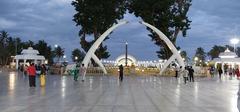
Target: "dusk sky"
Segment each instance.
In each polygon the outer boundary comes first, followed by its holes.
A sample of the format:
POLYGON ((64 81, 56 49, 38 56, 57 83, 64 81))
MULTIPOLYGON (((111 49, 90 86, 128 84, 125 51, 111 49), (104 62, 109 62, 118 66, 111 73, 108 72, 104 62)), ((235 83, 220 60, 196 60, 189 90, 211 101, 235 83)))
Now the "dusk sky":
MULTIPOLYGON (((23 41, 31 40, 35 41, 43 39, 51 45, 57 44, 64 48, 68 59, 71 55, 71 51, 75 48, 80 48, 78 33, 79 29, 72 20, 75 13, 74 7, 70 5, 72 0, 0 0, 0 30, 4 30, 14 37, 20 37, 23 41)), ((197 47, 203 47, 207 53, 213 45, 223 45, 230 44, 229 39, 237 35, 240 39, 240 0, 193 0, 192 5, 188 14, 191 21, 191 29, 187 33, 187 37, 178 36, 177 45, 181 47, 182 50, 186 50, 190 57, 194 55, 197 47)), ((103 43, 107 45, 111 55, 110 59, 114 59, 118 56, 124 53, 124 47, 126 40, 129 44, 129 53, 140 60, 152 60, 157 59, 157 54, 155 53, 159 48, 152 42, 148 36, 148 32, 143 25, 139 24, 138 21, 141 21, 141 18, 137 18, 133 15, 127 13, 123 18, 131 23, 118 28, 110 35, 110 39, 103 43)))

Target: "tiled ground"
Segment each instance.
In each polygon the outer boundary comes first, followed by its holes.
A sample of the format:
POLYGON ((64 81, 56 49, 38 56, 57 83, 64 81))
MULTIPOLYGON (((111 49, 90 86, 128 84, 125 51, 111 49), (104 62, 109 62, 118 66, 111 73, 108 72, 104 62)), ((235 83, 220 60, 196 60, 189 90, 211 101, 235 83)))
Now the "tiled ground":
POLYGON ((123 82, 119 84, 117 77, 111 76, 88 76, 85 82, 74 82, 71 76, 47 75, 47 83, 46 87, 39 87, 39 78, 37 78, 37 88, 29 88, 28 83, 28 78, 23 76, 21 73, 11 72, 2 72, 0 75, 0 111, 3 112, 238 112, 238 101, 239 81, 235 79, 231 80, 225 77, 221 81, 217 77, 213 79, 209 78, 197 78, 195 83, 182 84, 181 79, 176 80, 175 78, 167 77, 156 77, 152 76, 144 77, 139 77, 133 76, 125 77, 123 82))

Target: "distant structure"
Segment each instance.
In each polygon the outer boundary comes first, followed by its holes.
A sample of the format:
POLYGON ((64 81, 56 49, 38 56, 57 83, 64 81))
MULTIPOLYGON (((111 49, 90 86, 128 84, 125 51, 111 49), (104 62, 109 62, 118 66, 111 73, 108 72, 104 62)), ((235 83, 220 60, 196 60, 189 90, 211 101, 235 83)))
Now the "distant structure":
POLYGON ((216 68, 218 64, 221 64, 222 69, 224 69, 224 65, 226 65, 233 68, 236 66, 240 66, 240 59, 236 54, 236 53, 231 51, 227 48, 223 53, 222 51, 219 55, 219 58, 214 58, 213 61, 215 62, 215 66, 216 68))
MULTIPOLYGON (((93 59, 102 69, 105 75, 106 74, 107 74, 105 67, 102 64, 100 60, 96 57, 95 52, 99 46, 110 33, 115 29, 120 26, 128 23, 128 21, 123 21, 116 24, 111 27, 100 36, 94 43, 91 47, 86 54, 85 58, 84 58, 82 63, 83 63, 86 68, 87 68, 91 59, 93 59)), ((149 24, 142 21, 138 23, 140 23, 156 32, 157 36, 158 34, 159 39, 163 40, 167 45, 169 49, 170 49, 173 54, 164 64, 161 71, 160 70, 160 75, 164 72, 167 67, 174 61, 177 61, 179 64, 179 66, 185 67, 184 61, 183 60, 181 56, 176 48, 173 44, 160 30, 153 26, 149 24)), ((83 77, 83 80, 85 80, 85 74, 81 77, 83 77)))
MULTIPOLYGON (((144 61, 138 60, 133 56, 128 54, 127 59, 128 57, 127 61, 128 59, 128 66, 143 67, 151 67, 162 68, 164 64, 165 61, 163 60, 146 60, 144 61)), ((123 54, 119 56, 114 60, 101 60, 101 61, 104 65, 104 66, 108 67, 106 66, 111 67, 118 66, 122 64, 123 65, 125 65, 125 54, 123 54)))
POLYGON ((17 55, 15 56, 16 64, 16 68, 17 70, 19 66, 19 62, 22 61, 23 61, 23 65, 24 65, 28 62, 27 61, 36 63, 40 63, 41 64, 45 62, 45 57, 41 55, 39 55, 39 51, 37 50, 35 50, 31 47, 27 48, 29 49, 23 49, 21 53, 21 55, 17 55))

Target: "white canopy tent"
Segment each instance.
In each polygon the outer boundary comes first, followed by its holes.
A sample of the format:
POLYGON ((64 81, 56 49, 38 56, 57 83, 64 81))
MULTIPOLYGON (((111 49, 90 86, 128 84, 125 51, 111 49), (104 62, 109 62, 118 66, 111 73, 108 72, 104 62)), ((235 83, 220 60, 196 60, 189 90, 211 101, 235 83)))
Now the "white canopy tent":
POLYGON ((239 67, 240 63, 240 58, 238 57, 237 56, 235 52, 232 52, 227 48, 225 51, 219 54, 219 58, 214 58, 213 60, 215 63, 215 69, 217 66, 217 64, 221 64, 223 66, 220 68, 224 69, 224 65, 226 64, 232 67, 232 68, 236 66, 237 64, 239 67))
POLYGON ((23 60, 23 64, 25 65, 28 59, 29 60, 34 61, 35 64, 39 61, 42 63, 40 64, 44 63, 45 59, 45 57, 40 55, 37 54, 39 54, 38 50, 35 50, 31 47, 30 47, 27 49, 22 50, 21 55, 17 55, 15 56, 16 64, 16 69, 18 69, 19 61, 19 60, 23 60))

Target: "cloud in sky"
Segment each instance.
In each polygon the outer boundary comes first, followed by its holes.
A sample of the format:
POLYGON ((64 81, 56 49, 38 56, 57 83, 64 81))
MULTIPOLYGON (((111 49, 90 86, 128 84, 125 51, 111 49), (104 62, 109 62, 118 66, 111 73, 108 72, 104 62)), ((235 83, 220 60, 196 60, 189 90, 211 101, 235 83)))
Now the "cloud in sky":
MULTIPOLYGON (((31 40, 36 41, 42 39, 46 40, 50 45, 58 44, 64 48, 65 48, 67 56, 70 57, 71 51, 75 48, 80 48, 78 33, 79 28, 75 26, 75 24, 72 19, 75 12, 73 6, 71 6, 71 0, 0 0, 0 30, 6 30, 12 36, 19 37, 23 40, 31 40)), ((182 49, 187 51, 190 56, 193 56, 197 47, 203 47, 207 52, 214 44, 221 45, 229 44, 229 39, 234 35, 240 35, 240 5, 239 0, 193 0, 189 13, 190 20, 192 21, 191 28, 188 32, 187 37, 183 37, 179 36, 177 43, 182 49)), ((125 14, 124 19, 130 21, 130 23, 117 29, 110 35, 110 39, 103 43, 108 46, 111 55, 110 59, 113 59, 124 52, 124 44, 126 40, 129 44, 129 52, 137 58, 142 60, 153 59, 157 59, 156 53, 155 53, 158 48, 151 40, 148 36, 148 32, 144 26, 138 23, 141 19, 129 14, 125 14)))
POLYGON ((192 50, 198 47, 202 47, 206 50, 204 51, 209 51, 213 45, 223 45, 230 44, 229 41, 234 35, 239 35, 240 37, 240 15, 239 11, 240 7, 240 1, 238 0, 210 0, 212 1, 204 0, 194 0, 192 3, 191 10, 190 8, 189 16, 192 21, 191 25, 191 29, 188 32, 188 36, 185 38, 178 38, 178 45, 179 45, 185 50, 192 55, 196 52, 192 50))

